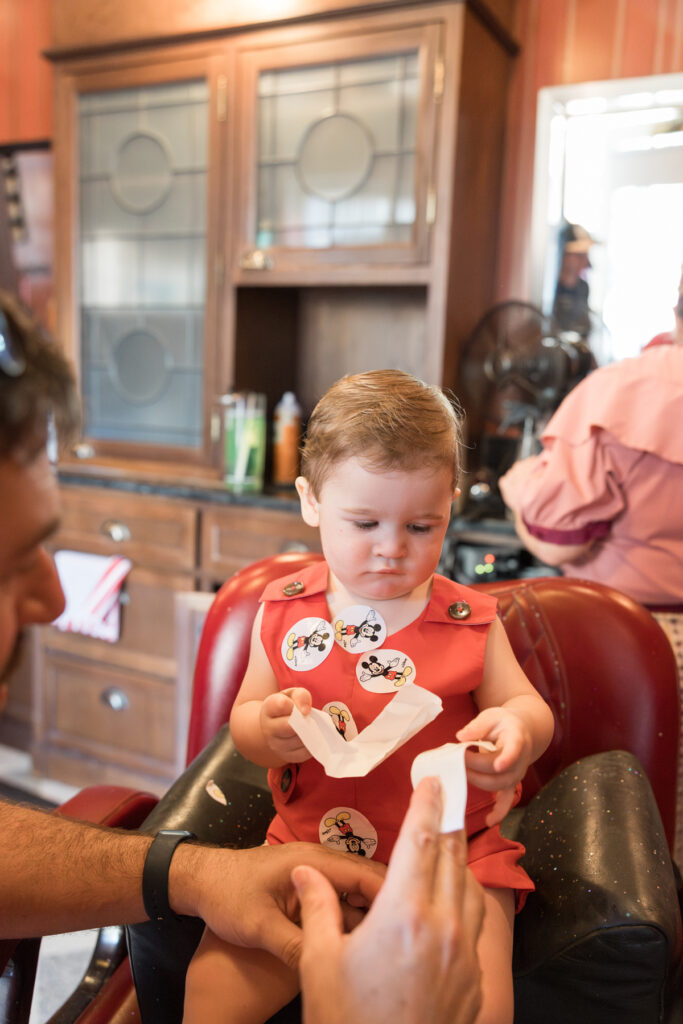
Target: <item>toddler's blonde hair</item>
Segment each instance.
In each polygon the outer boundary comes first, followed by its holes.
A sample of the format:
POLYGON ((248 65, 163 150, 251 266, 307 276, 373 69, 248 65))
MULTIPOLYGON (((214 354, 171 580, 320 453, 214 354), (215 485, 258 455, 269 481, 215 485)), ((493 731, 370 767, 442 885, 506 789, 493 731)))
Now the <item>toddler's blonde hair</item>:
POLYGON ((318 499, 325 480, 335 464, 354 456, 370 467, 380 470, 448 467, 451 471, 454 489, 458 479, 461 411, 437 386, 430 386, 404 371, 385 369, 345 376, 332 385, 317 404, 309 420, 302 450, 301 471, 318 499))

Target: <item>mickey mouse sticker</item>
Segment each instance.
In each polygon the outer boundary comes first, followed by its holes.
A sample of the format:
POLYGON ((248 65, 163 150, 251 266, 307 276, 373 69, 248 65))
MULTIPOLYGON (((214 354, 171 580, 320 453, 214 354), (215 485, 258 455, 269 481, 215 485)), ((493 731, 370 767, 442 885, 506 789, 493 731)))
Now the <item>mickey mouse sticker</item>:
POLYGON ((356 665, 356 675, 362 687, 373 693, 384 693, 393 692, 408 683, 414 682, 416 673, 415 665, 407 655, 400 651, 389 649, 381 649, 374 653, 368 654, 364 657, 360 657, 356 665))
POLYGON ((353 808, 336 807, 329 810, 323 817, 319 826, 319 837, 321 844, 362 857, 372 857, 377 844, 377 832, 365 816, 353 808))
POLYGON ((371 607, 358 605, 345 608, 335 622, 334 631, 335 641, 341 645, 345 650, 360 654, 371 649, 380 647, 386 638, 387 632, 386 626, 381 615, 371 607))
POLYGON ((358 735, 358 729, 348 706, 344 703, 338 700, 334 700, 327 703, 323 706, 322 711, 327 713, 330 717, 337 731, 345 741, 349 741, 358 735))
POLYGON ((299 621, 289 630, 282 640, 281 649, 282 658, 294 671, 308 671, 318 666, 328 657, 333 645, 333 630, 329 622, 315 617, 309 617, 299 621))

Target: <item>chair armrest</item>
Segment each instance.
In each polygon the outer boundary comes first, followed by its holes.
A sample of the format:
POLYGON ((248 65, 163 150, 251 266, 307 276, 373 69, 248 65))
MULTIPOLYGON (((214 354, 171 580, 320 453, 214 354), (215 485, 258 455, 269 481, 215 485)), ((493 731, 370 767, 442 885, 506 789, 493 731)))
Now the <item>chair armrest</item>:
POLYGON ((80 820, 91 824, 130 829, 136 829, 141 825, 156 805, 158 798, 152 794, 131 789, 126 787, 101 785, 88 787, 80 791, 73 797, 55 809, 55 813, 61 816, 80 820))
POLYGON ((628 752, 614 751, 589 756, 564 769, 533 798, 519 820, 517 838, 527 847, 523 863, 537 887, 516 919, 514 942, 515 1020, 527 1024, 574 1024, 578 1019, 584 1024, 646 1024, 666 1020, 672 1004, 683 951, 683 934, 675 877, 659 812, 649 782, 638 760, 628 752))

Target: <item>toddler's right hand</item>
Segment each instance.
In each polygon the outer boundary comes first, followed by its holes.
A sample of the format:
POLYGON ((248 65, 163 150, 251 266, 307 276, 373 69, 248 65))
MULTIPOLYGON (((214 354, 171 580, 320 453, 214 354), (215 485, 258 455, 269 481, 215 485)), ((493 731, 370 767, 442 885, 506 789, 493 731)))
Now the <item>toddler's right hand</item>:
POLYGON ((312 699, 309 691, 301 687, 293 687, 269 695, 262 701, 260 713, 260 726, 265 740, 269 748, 286 762, 299 763, 309 759, 311 755, 289 723, 288 719, 295 705, 306 716, 312 707, 312 699))

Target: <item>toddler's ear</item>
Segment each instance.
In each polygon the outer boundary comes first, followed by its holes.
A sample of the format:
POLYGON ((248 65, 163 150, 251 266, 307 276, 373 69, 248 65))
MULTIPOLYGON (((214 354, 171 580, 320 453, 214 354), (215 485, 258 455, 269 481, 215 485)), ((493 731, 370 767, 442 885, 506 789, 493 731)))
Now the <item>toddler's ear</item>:
POLYGON ((315 527, 319 526, 319 512, 317 499, 315 497, 308 481, 304 476, 298 476, 295 482, 296 489, 300 499, 301 511, 302 517, 305 523, 310 526, 315 527))

